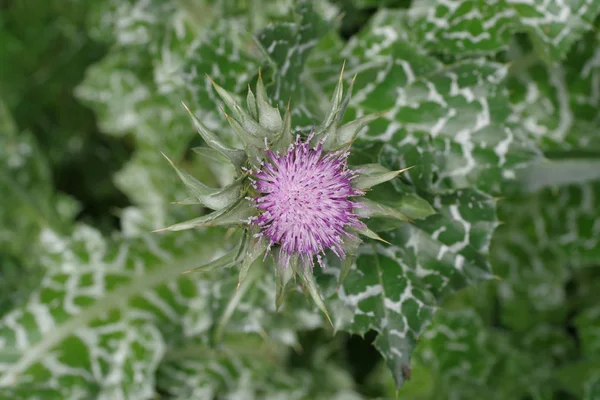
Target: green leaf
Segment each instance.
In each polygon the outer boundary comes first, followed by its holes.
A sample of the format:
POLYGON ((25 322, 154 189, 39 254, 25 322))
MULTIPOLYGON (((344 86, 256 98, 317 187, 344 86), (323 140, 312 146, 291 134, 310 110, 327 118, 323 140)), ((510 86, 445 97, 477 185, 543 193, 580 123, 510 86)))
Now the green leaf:
POLYGON ((596 198, 599 192, 600 184, 596 182, 582 185, 572 185, 559 188, 542 190, 525 198, 516 198, 502 203, 501 218, 505 220, 506 224, 498 234, 498 243, 515 246, 515 250, 520 249, 522 255, 527 255, 532 258, 527 263, 535 264, 538 257, 550 256, 564 258, 572 268, 581 268, 594 264, 599 256, 598 249, 598 230, 600 226, 596 223, 600 210, 596 198))
POLYGON ((407 368, 410 368, 410 357, 417 339, 429 323, 438 305, 438 300, 449 294, 466 286, 491 277, 489 265, 485 259, 493 231, 497 225, 494 200, 479 192, 467 190, 441 196, 434 196, 429 199, 438 213, 413 224, 405 223, 398 229, 382 234, 383 238, 394 245, 390 246, 371 244, 362 249, 339 290, 340 305, 334 300, 329 308, 335 310, 332 314, 336 328, 350 331, 361 335, 372 329, 379 332, 375 345, 382 354, 398 386, 404 382, 407 368))
POLYGON ((454 311, 440 311, 436 316, 430 327, 423 333, 416 357, 435 372, 438 380, 436 386, 445 386, 450 393, 460 392, 466 385, 473 386, 484 386, 491 377, 496 361, 493 347, 491 343, 492 335, 488 332, 488 328, 473 309, 465 308, 454 311))
POLYGON ((44 226, 56 223, 56 216, 52 210, 53 196, 50 176, 47 163, 37 146, 35 139, 28 133, 19 133, 15 130, 11 129, 12 121, 8 115, 0 115, 0 121, 4 126, 4 130, 0 131, 0 188, 4 194, 3 205, 0 209, 0 249, 7 251, 14 251, 19 253, 24 250, 28 243, 27 237, 35 236, 44 226), (21 237, 14 237, 15 231, 21 232, 21 237), (25 238, 25 242, 19 241, 25 238))
MULTIPOLYGON (((9 387, 31 382, 45 382, 55 394, 63 390, 86 393, 86 397, 145 397, 153 392, 153 373, 164 352, 165 342, 157 323, 162 318, 168 320, 179 310, 186 307, 186 299, 194 296, 197 290, 187 278, 178 278, 181 272, 194 266, 202 258, 197 252, 192 258, 177 259, 176 252, 182 249, 176 247, 172 236, 157 244, 151 236, 131 241, 119 239, 109 244, 94 229, 80 225, 69 240, 49 230, 42 231, 41 240, 45 250, 40 259, 46 272, 40 286, 30 295, 27 303, 5 315, 0 322, 0 335, 3 339, 0 349, 0 387, 9 387), (119 357, 104 358, 103 352, 118 353, 119 357), (164 248, 169 248, 173 253, 166 253, 164 248), (136 316, 134 309, 140 310, 136 316)), ((203 249, 204 257, 210 257, 211 253, 208 247, 203 249)), ((211 234, 205 234, 204 241, 210 238, 211 234)), ((197 241, 198 235, 187 240, 197 241)), ((180 236, 178 245, 185 243, 180 236)))
POLYGON ((595 83, 600 75, 600 68, 596 62, 599 34, 595 32, 589 32, 570 51, 566 60, 561 64, 556 63, 549 66, 517 42, 513 42, 508 53, 508 60, 512 65, 508 80, 512 113, 510 119, 518 122, 524 131, 547 151, 573 150, 585 155, 597 156, 600 145, 600 135, 596 127, 598 119, 596 111, 600 103, 594 93, 595 83))
MULTIPOLYGON (((237 272, 230 269, 221 269, 210 273, 181 275, 186 271, 223 254, 221 231, 208 230, 201 234, 146 235, 131 239, 118 237, 108 241, 88 226, 79 226, 69 239, 48 230, 43 231, 41 240, 44 248, 40 258, 46 273, 41 283, 22 306, 16 307, 0 319, 0 389, 30 386, 35 391, 37 382, 44 382, 47 397, 64 397, 61 391, 78 392, 87 398, 144 398, 153 396, 155 385, 155 374, 165 355, 186 351, 186 346, 206 342, 209 333, 218 323, 235 291, 238 280, 237 272)), ((259 277, 230 313, 230 318, 221 328, 225 338, 232 334, 264 335, 272 342, 287 345, 296 345, 296 330, 314 328, 322 324, 322 318, 296 298, 292 304, 301 304, 296 307, 285 304, 280 314, 275 314, 275 284, 273 276, 258 269, 259 277)))
POLYGON ((295 281, 291 282, 293 277, 295 278, 298 265, 298 257, 292 256, 288 265, 288 268, 276 268, 275 271, 277 287, 276 298, 276 308, 278 311, 284 303, 287 294, 293 288, 295 281))
POLYGON ((405 378, 403 370, 410 367, 410 354, 415 344, 416 338, 434 312, 433 301, 428 293, 418 287, 414 287, 409 279, 398 279, 398 275, 403 273, 402 267, 396 260, 375 252, 371 255, 363 254, 358 256, 355 267, 347 276, 340 289, 339 296, 345 306, 352 309, 353 315, 349 324, 341 326, 354 333, 364 334, 371 328, 379 332, 375 345, 385 358, 388 366, 392 371, 398 386, 402 384, 405 378))
POLYGON ((219 394, 229 393, 240 395, 250 399, 258 399, 258 393, 285 398, 297 398, 301 394, 306 393, 309 381, 304 374, 295 376, 287 374, 281 367, 279 360, 273 360, 269 357, 265 357, 265 352, 271 352, 275 350, 257 340, 247 341, 236 339, 230 341, 232 350, 225 352, 218 352, 205 345, 199 344, 189 348, 187 352, 174 355, 160 368, 158 378, 159 387, 171 394, 174 399, 182 400, 193 398, 211 398, 219 394), (245 342, 251 346, 244 346, 245 342))
MULTIPOLYGON (((190 99, 189 105, 198 112, 198 116, 209 129, 222 129, 223 133, 219 132, 219 136, 224 135, 226 140, 234 144, 233 135, 227 132, 225 121, 217 106, 220 98, 210 85, 210 78, 235 96, 247 90, 249 83, 259 69, 261 56, 247 51, 252 48, 248 43, 239 39, 239 33, 234 29, 235 25, 244 22, 239 20, 232 21, 225 19, 219 21, 202 37, 202 42, 198 44, 190 43, 182 71, 177 75, 185 89, 185 97, 190 99)), ((242 97, 235 99, 239 104, 242 97)))
POLYGON ((295 111, 294 118, 294 123, 310 123, 307 118, 325 112, 325 110, 315 110, 313 105, 309 99, 311 95, 309 91, 305 89, 300 79, 307 59, 312 50, 332 26, 314 6, 312 0, 298 0, 291 18, 282 19, 262 29, 257 35, 257 39, 274 69, 273 76, 274 84, 270 91, 271 98, 278 102, 279 107, 283 108, 289 101, 293 101, 291 109, 295 111))
POLYGON ((491 257, 495 273, 503 278, 499 285, 500 317, 504 324, 519 332, 523 332, 545 321, 557 323, 564 320, 568 314, 566 285, 573 273, 587 266, 595 265, 599 256, 598 232, 600 225, 596 222, 600 213, 597 203, 598 183, 575 185, 542 190, 526 197, 517 197, 501 202, 499 216, 506 223, 497 231, 492 248, 491 257))
POLYGON ((39 284, 43 271, 37 264, 39 245, 35 239, 43 229, 50 227, 66 234, 80 207, 74 199, 55 190, 51 173, 51 167, 46 156, 36 139, 30 132, 19 132, 8 110, 0 98, 0 190, 3 194, 0 209, 0 315, 20 303, 39 284))
POLYGON ((225 307, 220 314, 218 318, 218 321, 215 326, 212 337, 213 342, 219 343, 223 338, 223 330, 230 320, 232 316, 241 303, 243 296, 244 298, 260 276, 260 273, 255 270, 250 272, 242 282, 238 281, 238 286, 236 286, 236 290, 229 299, 225 307))
POLYGON ((387 7, 390 8, 406 8, 410 2, 406 0, 352 0, 352 2, 356 7, 361 8, 387 7))
POLYGON ((596 400, 600 399, 600 377, 596 377, 595 379, 591 379, 588 383, 585 388, 584 400, 596 400))
MULTIPOLYGON (((519 334, 506 330, 493 328, 473 309, 475 299, 468 300, 459 292, 452 300, 458 300, 459 305, 450 306, 446 303, 446 307, 437 313, 430 327, 422 334, 420 343, 415 353, 415 374, 431 376, 430 394, 428 398, 438 398, 440 394, 455 398, 482 398, 498 400, 531 396, 533 398, 550 399, 557 388, 556 381, 552 376, 553 359, 566 356, 562 352, 569 343, 569 337, 559 328, 542 324, 533 331, 519 334), (527 375, 522 372, 531 371, 527 375)), ((399 390, 399 395, 403 398, 408 398, 413 385, 409 384, 399 390)))
POLYGON ((167 2, 157 1, 130 1, 125 3, 109 0, 95 3, 89 21, 88 27, 90 36, 96 40, 111 43, 116 43, 121 46, 134 47, 142 47, 156 44, 156 40, 160 37, 160 29, 165 27, 168 23, 168 19, 163 16, 172 15, 175 10, 175 5, 167 2))
POLYGON ((556 379, 560 380, 567 391, 580 398, 585 398, 584 395, 590 393, 590 389, 593 389, 600 373, 600 361, 596 358, 585 360, 581 360, 577 362, 573 362, 563 366, 556 371, 556 379))
POLYGON ((580 314, 575 317, 575 324, 578 330, 579 337, 582 345, 584 354, 600 354, 600 328, 597 323, 600 317, 600 306, 596 306, 583 310, 580 314))
POLYGON ((410 10, 411 24, 417 39, 424 47, 431 51, 442 51, 449 54, 458 55, 488 54, 497 52, 506 48, 514 32, 524 32, 528 33, 538 53, 550 62, 563 59, 572 45, 588 30, 592 29, 594 20, 600 11, 600 2, 594 1, 582 2, 578 0, 561 0, 541 1, 536 0, 521 2, 497 2, 491 3, 484 0, 474 0, 464 1, 418 0, 413 3, 410 10))
MULTIPOLYGON (((165 152, 175 159, 180 158, 194 136, 194 128, 181 105, 182 100, 196 112, 196 117, 210 130, 225 127, 225 120, 217 118, 216 95, 206 84, 205 74, 209 73, 224 86, 238 90, 245 87, 258 68, 257 58, 242 51, 243 45, 233 33, 233 26, 227 18, 217 18, 214 23, 197 23, 197 17, 206 15, 201 12, 203 4, 198 4, 199 9, 188 10, 182 5, 164 4, 160 1, 134 1, 124 4, 109 0, 95 4, 96 22, 103 26, 89 28, 105 39, 117 41, 121 46, 114 46, 107 56, 87 71, 86 78, 76 91, 77 96, 96 111, 102 131, 115 135, 133 134, 135 141, 135 155, 115 178, 116 184, 145 214, 150 230, 175 222, 167 210, 168 204, 175 198, 185 198, 180 186, 164 168, 159 152, 165 152), (147 19, 142 18, 140 13, 148 12, 154 17, 147 19)), ((223 146, 233 144, 233 137, 228 130, 224 130, 223 146)), ((231 150, 230 154, 234 163, 240 163, 239 151, 231 150)), ((205 137, 209 145, 214 145, 209 137, 205 137)), ((216 12, 212 5, 207 13, 216 12)))
POLYGON ((89 69, 86 78, 76 91, 77 95, 95 110, 102 131, 114 135, 134 134, 136 150, 134 155, 114 178, 117 186, 131 199, 134 204, 143 209, 151 216, 151 228, 156 228, 169 223, 166 207, 173 198, 182 198, 186 193, 178 182, 172 179, 172 173, 164 168, 164 160, 160 154, 161 151, 179 159, 190 140, 195 136, 194 129, 180 103, 182 98, 175 94, 165 95, 158 93, 153 83, 136 73, 128 64, 128 54, 124 52, 113 52, 89 69))
MULTIPOLYGON (((228 338, 226 349, 214 350, 205 345, 197 344, 174 354, 159 370, 158 383, 160 388, 167 392, 176 399, 207 398, 218 396, 241 396, 245 399, 290 399, 299 400, 307 398, 318 400, 361 400, 366 398, 355 391, 353 381, 349 373, 343 366, 331 360, 329 353, 321 347, 306 357, 308 365, 295 367, 292 371, 285 368, 286 357, 293 355, 273 343, 266 344, 256 338, 249 341, 248 335, 228 338)), ((341 341, 334 339, 334 343, 341 341)))
POLYGON ((531 192, 550 187, 560 186, 572 184, 584 184, 590 181, 596 181, 600 180, 600 159, 582 159, 573 158, 567 159, 552 160, 534 164, 525 170, 521 171, 519 175, 520 180, 524 189, 531 192))
MULTIPOLYGON (((379 235, 371 230, 367 227, 363 227, 363 228, 356 229, 356 232, 371 239, 372 239, 385 242, 379 235)), ((344 261, 344 266, 347 265, 344 261)))
MULTIPOLYGON (((506 184, 515 183, 515 173, 538 157, 539 152, 521 133, 507 122, 511 112, 504 84, 507 66, 483 59, 465 60, 446 67, 406 39, 408 35, 402 12, 383 10, 375 15, 369 25, 341 51, 341 56, 347 59, 346 69, 349 76, 358 73, 354 86, 354 98, 349 107, 345 119, 350 121, 360 116, 376 112, 388 111, 383 117, 372 122, 356 141, 357 146, 367 141, 384 143, 380 156, 384 166, 392 170, 414 167, 404 175, 414 184, 422 188, 429 187, 433 190, 457 189, 473 186, 490 193, 500 193, 506 184)), ((331 78, 328 87, 334 86, 331 78)))

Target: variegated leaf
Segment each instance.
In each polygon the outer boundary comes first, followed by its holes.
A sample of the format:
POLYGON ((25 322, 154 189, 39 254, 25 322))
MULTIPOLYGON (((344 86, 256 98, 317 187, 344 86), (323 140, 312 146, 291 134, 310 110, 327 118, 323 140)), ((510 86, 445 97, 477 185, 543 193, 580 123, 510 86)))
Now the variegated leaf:
MULTIPOLYGON (((332 300, 331 308, 336 329, 344 329, 354 333, 363 334, 372 329, 379 333, 375 345, 382 354, 398 385, 403 383, 410 368, 410 357, 419 337, 430 322, 441 298, 468 285, 491 277, 490 267, 485 259, 494 229, 497 225, 494 200, 481 193, 466 190, 442 196, 435 196, 429 199, 438 213, 413 224, 405 223, 398 229, 383 233, 382 237, 394 245, 368 244, 364 246, 338 292, 339 300, 332 300)), ((338 270, 328 267, 324 274, 337 275, 338 270)))
POLYGON ((471 0, 466 1, 454 0, 420 0, 413 2, 410 11, 411 21, 417 40, 430 50, 439 51, 458 56, 464 54, 470 55, 485 53, 494 53, 506 48, 514 32, 527 32, 538 53, 548 61, 560 60, 565 57, 572 44, 585 32, 591 29, 595 18, 600 11, 600 2, 593 0, 535 0, 501 1, 471 0))
MULTIPOLYGON (((384 142, 381 159, 391 170, 415 166, 405 173, 416 186, 439 190, 475 186, 489 193, 500 193, 507 184, 514 184, 517 171, 539 158, 539 151, 520 130, 508 121, 511 112, 504 82, 507 72, 507 66, 482 59, 466 60, 446 67, 406 39, 408 35, 403 12, 384 10, 375 15, 367 28, 349 42, 340 55, 347 59, 347 77, 357 74, 353 98, 347 112, 347 119, 378 111, 388 111, 383 117, 371 123, 358 140, 384 142)), ((316 67, 317 60, 311 66, 316 67)))

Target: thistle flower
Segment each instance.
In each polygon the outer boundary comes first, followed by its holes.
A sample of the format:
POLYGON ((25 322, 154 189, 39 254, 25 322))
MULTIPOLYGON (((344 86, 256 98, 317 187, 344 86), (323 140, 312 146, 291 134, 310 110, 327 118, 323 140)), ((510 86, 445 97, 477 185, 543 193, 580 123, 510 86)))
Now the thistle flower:
POLYGON ((362 196, 364 192, 352 186, 352 180, 358 176, 358 172, 348 169, 346 161, 350 152, 341 150, 324 154, 321 142, 312 149, 309 144, 312 134, 304 143, 298 134, 296 140, 284 154, 276 154, 267 148, 266 153, 268 158, 254 174, 255 180, 251 180, 252 187, 259 192, 259 196, 251 199, 260 213, 257 217, 251 217, 249 222, 255 224, 260 230, 256 237, 266 237, 269 248, 279 243, 279 264, 282 269, 288 265, 291 256, 298 255, 304 266, 313 266, 315 256, 321 264, 321 256, 328 248, 341 259, 345 257, 344 241, 349 238, 357 239, 356 235, 348 232, 347 228, 362 229, 366 228, 354 211, 361 205, 352 201, 352 197, 362 196))
MULTIPOLYGON (((277 261, 275 271, 278 279, 277 308, 281 304, 291 278, 297 275, 319 307, 327 314, 312 275, 315 262, 324 265, 322 256, 329 250, 342 260, 341 282, 349 270, 362 236, 380 240, 379 236, 368 229, 361 219, 377 216, 407 220, 404 215, 393 209, 363 197, 366 189, 394 178, 402 171, 390 171, 378 164, 367 164, 352 168, 347 165, 351 145, 359 131, 369 123, 379 117, 381 113, 367 115, 345 124, 340 124, 352 92, 353 79, 347 92, 343 94, 343 68, 333 94, 330 108, 321 124, 306 138, 292 134, 289 104, 282 118, 278 109, 270 106, 260 72, 256 87, 256 94, 249 88, 247 98, 247 109, 242 108, 234 96, 212 81, 214 88, 233 115, 224 114, 243 146, 243 150, 229 146, 210 130, 184 105, 198 131, 208 146, 214 150, 210 156, 234 165, 237 175, 236 179, 224 188, 209 188, 169 161, 193 196, 183 202, 189 204, 201 204, 215 211, 204 216, 162 229, 173 231, 211 226, 233 226, 243 229, 242 239, 236 248, 222 257, 195 270, 208 270, 240 264, 239 283, 244 280, 252 264, 261 257, 264 261, 271 253, 277 261)), ((209 154, 200 148, 200 155, 209 154)))

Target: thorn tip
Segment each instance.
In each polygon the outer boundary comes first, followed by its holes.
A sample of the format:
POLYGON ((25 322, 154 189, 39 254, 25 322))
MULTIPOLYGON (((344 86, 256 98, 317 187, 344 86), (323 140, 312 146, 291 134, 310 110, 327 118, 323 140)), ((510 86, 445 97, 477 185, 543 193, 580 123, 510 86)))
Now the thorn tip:
POLYGON ((394 171, 398 174, 399 174, 406 171, 411 169, 415 167, 414 165, 409 167, 408 167, 398 170, 394 171))

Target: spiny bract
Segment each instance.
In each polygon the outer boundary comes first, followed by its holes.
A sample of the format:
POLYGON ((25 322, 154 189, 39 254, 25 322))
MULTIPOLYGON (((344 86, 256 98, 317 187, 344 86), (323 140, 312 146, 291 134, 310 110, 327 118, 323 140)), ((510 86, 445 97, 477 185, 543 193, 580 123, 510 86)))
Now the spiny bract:
POLYGON ((312 270, 315 260, 323 265, 322 255, 329 249, 343 261, 340 283, 347 273, 360 242, 359 235, 381 240, 359 219, 377 216, 405 219, 403 215, 392 209, 362 197, 366 189, 394 178, 402 171, 390 171, 378 164, 367 164, 351 168, 346 164, 352 142, 360 130, 382 114, 370 114, 342 125, 343 114, 351 96, 353 80, 346 94, 343 94, 343 69, 333 94, 331 106, 322 123, 303 140, 301 136, 292 134, 289 105, 282 119, 279 109, 270 106, 260 72, 257 80, 256 93, 249 89, 247 97, 247 109, 243 108, 232 95, 214 82, 213 86, 232 114, 224 114, 245 150, 232 147, 212 132, 186 107, 196 128, 208 146, 214 150, 223 161, 234 165, 238 177, 226 187, 217 189, 206 186, 184 171, 171 164, 193 196, 185 203, 199 203, 215 211, 201 217, 165 228, 172 231, 210 226, 236 226, 243 229, 242 239, 236 248, 224 256, 195 270, 208 270, 240 264, 239 283, 244 280, 251 265, 258 259, 273 254, 277 262, 276 272, 278 279, 277 308, 281 304, 287 286, 293 276, 298 275, 318 306, 327 314, 313 279, 312 270))

